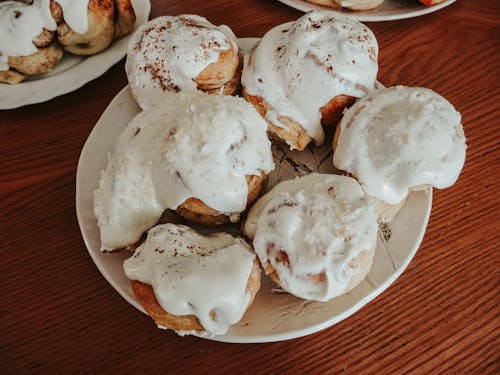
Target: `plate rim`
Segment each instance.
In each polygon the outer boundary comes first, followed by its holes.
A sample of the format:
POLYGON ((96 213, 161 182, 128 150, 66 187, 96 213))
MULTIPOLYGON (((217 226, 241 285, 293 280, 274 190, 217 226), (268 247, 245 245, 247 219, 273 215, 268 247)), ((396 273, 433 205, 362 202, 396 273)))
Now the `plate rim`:
POLYGON ((44 77, 41 74, 40 78, 32 81, 27 81, 12 85, 5 83, 0 83, 0 90, 4 92, 0 100, 0 110, 6 110, 19 108, 28 105, 43 103, 56 97, 70 93, 77 90, 83 86, 104 74, 113 66, 117 63, 126 55, 128 47, 128 42, 138 27, 147 21, 149 17, 151 9, 151 5, 150 0, 131 0, 134 10, 138 15, 134 29, 128 34, 118 39, 113 41, 109 47, 95 55, 87 56, 70 55, 71 58, 82 58, 81 62, 57 74, 44 77), (50 84, 50 88, 45 87, 50 84))
MULTIPOLYGON (((317 332, 330 327, 346 319, 351 316, 386 290, 398 279, 408 266, 414 257, 420 246, 426 231, 431 212, 433 192, 431 187, 423 190, 427 196, 425 212, 425 216, 418 231, 418 235, 412 249, 408 254, 401 266, 394 271, 389 278, 349 308, 341 313, 331 318, 319 323, 313 324, 307 327, 289 331, 285 333, 271 334, 247 337, 235 336, 228 334, 218 336, 208 337, 195 333, 191 334, 194 336, 219 342, 234 343, 262 343, 283 341, 303 337, 317 332)), ((98 127, 102 120, 109 111, 114 110, 114 103, 120 100, 129 91, 128 95, 132 96, 128 85, 126 85, 113 98, 99 118, 89 134, 81 151, 78 162, 76 176, 76 192, 75 196, 76 204, 76 214, 79 227, 88 253, 101 274, 122 298, 141 312, 147 315, 146 312, 137 300, 131 300, 129 297, 107 271, 104 266, 94 253, 85 234, 84 222, 81 196, 82 170, 82 161, 85 157, 91 144, 90 140, 94 137, 98 127)), ((254 43, 261 38, 238 38, 239 43, 254 43)))
POLYGON ((363 22, 380 22, 400 20, 418 17, 435 12, 448 6, 449 6, 458 0, 447 0, 441 3, 431 6, 426 6, 422 4, 423 8, 420 10, 415 10, 410 12, 385 16, 373 14, 366 14, 370 11, 365 11, 361 14, 354 11, 339 11, 335 9, 324 6, 309 3, 304 0, 277 0, 286 5, 303 12, 308 12, 314 10, 328 10, 336 12, 346 17, 363 22))

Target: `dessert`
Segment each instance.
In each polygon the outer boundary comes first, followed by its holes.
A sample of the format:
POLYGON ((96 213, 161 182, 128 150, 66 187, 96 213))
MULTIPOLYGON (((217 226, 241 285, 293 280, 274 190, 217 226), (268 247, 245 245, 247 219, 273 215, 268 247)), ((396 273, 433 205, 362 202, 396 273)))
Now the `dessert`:
POLYGON ((374 9, 383 3, 384 0, 305 0, 314 4, 334 8, 346 8, 355 11, 371 10, 374 9))
POLYGON ((229 326, 238 322, 252 302, 260 286, 260 267, 251 247, 243 239, 220 233, 210 236, 203 236, 187 226, 171 224, 163 224, 149 230, 146 241, 134 251, 134 255, 124 262, 124 272, 131 281, 134 294, 147 312, 160 327, 172 329, 182 334, 192 331, 202 332, 211 335, 225 334, 229 326))
POLYGON ((373 33, 361 23, 339 16, 335 12, 319 11, 306 14, 296 21, 277 26, 265 34, 259 44, 245 57, 242 75, 243 95, 254 106, 268 122, 271 136, 283 140, 293 148, 302 150, 312 141, 319 145, 324 142, 324 132, 322 125, 334 125, 339 119, 343 110, 359 98, 373 90, 378 69, 377 59, 378 53, 378 45, 373 33))
MULTIPOLYGON (((359 23, 334 16, 331 12, 313 12, 294 22, 274 28, 246 57, 243 78, 245 99, 207 93, 227 90, 228 82, 218 89, 211 79, 231 74, 212 74, 231 61, 223 50, 208 48, 215 60, 194 75, 191 60, 198 62, 194 46, 196 38, 215 30, 234 57, 234 36, 225 29, 211 25, 204 28, 208 20, 195 16, 161 17, 141 29, 130 46, 127 67, 132 90, 144 111, 136 116, 121 135, 94 194, 94 209, 101 236, 101 250, 134 249, 134 254, 124 264, 124 272, 130 280, 136 298, 160 328, 171 328, 180 334, 225 335, 229 326, 239 321, 260 287, 260 264, 270 278, 288 293, 303 299, 324 302, 349 292, 365 279, 373 264, 379 220, 386 223, 403 204, 407 191, 425 187, 419 183, 402 189, 400 174, 429 177, 434 172, 437 186, 461 168, 457 168, 465 143, 459 115, 448 102, 430 90, 398 87, 374 92, 378 48, 372 33, 359 23), (317 170, 334 174, 329 146, 312 148, 305 152, 293 152, 280 142, 273 150, 279 169, 268 181, 268 186, 293 175, 311 174, 279 183, 254 203, 273 164, 266 129, 295 149, 302 149, 311 141, 321 145, 325 134, 321 125, 334 125, 344 108, 357 100, 356 93, 363 97, 348 111, 334 135, 335 165, 348 176, 312 173, 317 170), (202 226, 237 222, 244 211, 250 210, 241 229, 253 243, 257 257, 245 240, 221 233, 206 237, 186 225, 190 221, 199 224, 197 231, 213 233, 214 229, 202 226), (404 190, 403 198, 390 205, 366 187, 371 184, 391 197, 404 190), (144 55, 160 64, 160 77, 151 78, 156 71, 147 65, 144 55), (162 87, 143 89, 154 80, 162 87), (431 174, 422 167, 437 166, 431 174), (423 151, 425 157, 409 158, 423 151), (367 171, 369 183, 361 178, 367 171), (378 161, 393 163, 387 167, 378 161)), ((372 275, 393 275, 402 266, 393 260, 387 243, 394 225, 381 225, 380 239, 387 253, 377 252, 377 266, 372 275)), ((272 297, 281 290, 270 289, 261 294, 258 310, 270 300, 274 312, 297 305, 301 314, 309 304, 292 296, 272 297)), ((367 290, 378 293, 381 280, 368 279, 352 296, 362 295, 367 290)), ((340 299, 328 304, 310 303, 311 309, 329 309, 345 300, 340 299)), ((260 314, 248 315, 248 325, 260 314)), ((236 225, 223 228, 236 231, 236 225)))
POLYGON ((136 31, 129 45, 126 64, 127 77, 133 94, 140 106, 145 108, 161 104, 165 96, 177 92, 192 92, 198 90, 218 93, 222 91, 226 94, 235 94, 239 87, 239 56, 234 34, 227 26, 215 26, 202 17, 194 15, 181 15, 179 16, 165 16, 154 19, 145 24, 136 31))
POLYGON ((357 179, 368 196, 376 198, 379 202, 377 209, 380 221, 390 221, 404 201, 409 191, 423 189, 430 186, 442 189, 453 185, 457 179, 463 166, 466 152, 466 144, 460 115, 447 100, 431 90, 424 88, 398 86, 375 91, 359 101, 346 112, 335 134, 333 163, 336 167, 357 179))
POLYGON ((208 224, 219 224, 238 220, 239 216, 259 193, 267 173, 274 168, 265 122, 247 102, 240 98, 199 93, 189 95, 177 94, 172 96, 160 107, 142 112, 133 119, 121 135, 95 192, 94 210, 97 217, 101 235, 101 246, 103 250, 113 250, 129 246, 137 242, 143 232, 155 225, 165 209, 171 209, 190 220, 208 224))
POLYGON ((92 55, 106 48, 112 42, 114 34, 114 4, 113 0, 87 0, 89 1, 66 2, 60 2, 68 7, 62 10, 62 16, 63 18, 57 27, 58 40, 65 50, 77 55, 92 55), (76 23, 72 23, 68 17, 69 13, 80 21, 76 23))
POLYGON ((31 2, 7 1, 0 2, 0 82, 15 84, 20 82, 28 76, 43 74, 53 69, 63 56, 63 50, 80 55, 91 55, 99 52, 108 47, 114 37, 120 37, 132 31, 135 23, 135 14, 130 0, 116 0, 116 6, 113 0, 35 0, 31 2))
POLYGON ((244 233, 251 239, 265 273, 285 290, 298 297, 311 300, 326 301, 348 292, 362 281, 371 267, 377 239, 377 225, 373 204, 364 194, 356 180, 345 176, 312 173, 302 177, 281 182, 259 199, 249 212, 248 217, 244 225, 244 233))

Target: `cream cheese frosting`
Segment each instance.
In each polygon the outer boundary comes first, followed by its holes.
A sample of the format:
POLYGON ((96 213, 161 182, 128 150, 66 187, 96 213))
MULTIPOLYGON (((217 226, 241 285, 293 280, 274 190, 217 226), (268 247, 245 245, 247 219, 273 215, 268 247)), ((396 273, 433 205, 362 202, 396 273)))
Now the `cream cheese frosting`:
POLYGON ((447 188, 456 182, 464 163, 466 152, 466 143, 460 115, 446 99, 429 89, 398 86, 375 91, 359 101, 346 112, 340 124, 340 134, 334 154, 333 161, 336 168, 346 171, 356 177, 368 195, 392 205, 398 204, 404 200, 410 189, 421 186, 433 186, 437 188, 447 188))
POLYGON ((323 144, 324 134, 321 124, 321 109, 333 98, 341 94, 360 98, 374 88, 378 67, 377 59, 378 45, 374 35, 367 27, 356 21, 340 16, 336 12, 324 11, 315 11, 304 15, 296 21, 277 26, 266 33, 255 49, 245 56, 242 77, 242 84, 249 95, 262 97, 271 107, 266 114, 266 118, 273 124, 286 128, 280 117, 288 117, 299 123, 314 140, 316 144, 323 144))
MULTIPOLYGON (((45 29, 52 31, 56 30, 57 25, 50 12, 50 0, 34 0, 32 4, 27 4, 16 1, 6 1, 0 2, 0 70, 9 70, 7 62, 9 56, 28 56, 37 52, 37 47, 33 44, 33 40, 45 29)), ((87 14, 88 0, 55 0, 62 8, 64 20, 73 31, 80 33, 86 33, 88 26, 88 18, 87 14)))
POLYGON ((171 314, 179 316, 194 315, 207 332, 218 335, 225 334, 229 326, 238 322, 242 317, 250 301, 251 296, 246 287, 252 269, 255 255, 245 240, 221 233, 206 237, 186 226, 170 224, 163 224, 149 230, 146 241, 136 249, 134 255, 124 262, 124 270, 127 277, 152 286, 157 300, 164 310, 171 314), (210 315, 215 313, 215 319, 210 315))
POLYGON ((139 113, 130 123, 121 135, 95 192, 94 208, 101 234, 101 249, 110 250, 125 247, 135 243, 145 231, 155 224, 165 209, 175 209, 190 197, 197 198, 211 208, 227 215, 241 212, 246 208, 248 189, 246 176, 267 173, 274 168, 271 151, 271 145, 266 133, 267 125, 251 105, 240 98, 196 93, 191 95, 173 95, 161 107, 139 113))
POLYGON ((253 239, 254 248, 264 268, 269 264, 277 271, 281 288, 299 297, 312 300, 325 301, 344 293, 353 287, 352 282, 361 273, 365 275, 370 266, 377 237, 377 225, 373 202, 366 198, 360 186, 354 179, 344 176, 313 173, 302 177, 281 182, 257 201, 250 211, 244 227, 245 234, 253 239), (362 263, 359 258, 363 252, 369 259, 362 263), (283 251, 287 259, 283 261, 283 251))
POLYGON ((156 18, 141 26, 135 33, 130 41, 127 55, 126 68, 128 80, 135 98, 141 107, 145 108, 161 104, 165 96, 172 92, 185 91, 195 91, 197 87, 194 79, 207 67, 218 60, 221 53, 232 48, 238 50, 233 32, 226 26, 215 26, 202 17, 194 15, 181 15, 179 16, 165 16, 156 18))

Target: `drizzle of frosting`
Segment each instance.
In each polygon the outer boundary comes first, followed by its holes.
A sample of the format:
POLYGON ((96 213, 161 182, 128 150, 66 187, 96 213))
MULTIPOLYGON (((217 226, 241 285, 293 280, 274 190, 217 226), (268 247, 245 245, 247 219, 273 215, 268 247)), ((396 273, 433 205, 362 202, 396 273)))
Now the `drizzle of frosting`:
POLYGON ((63 11, 63 18, 66 23, 75 33, 82 34, 86 33, 88 29, 88 19, 87 12, 89 0, 55 0, 61 7, 63 11))
POLYGON ((373 202, 366 198, 360 186, 354 179, 344 176, 313 173, 302 177, 281 182, 261 198, 250 210, 244 229, 246 234, 253 239, 254 248, 264 268, 268 263, 276 270, 282 288, 299 297, 312 300, 326 301, 347 291, 354 276, 360 273, 362 267, 359 257, 362 252, 368 253, 375 247, 377 235, 377 225, 373 202), (321 275, 320 280, 314 279, 311 275, 321 275))
MULTIPOLYGON (((0 2, 0 70, 9 70, 7 62, 9 56, 28 56, 37 52, 37 47, 33 44, 33 40, 45 29, 52 31, 56 30, 57 25, 50 12, 50 0, 34 0, 32 4, 27 4, 16 1, 6 1, 0 2)), ((55 0, 62 8, 64 18, 69 27, 76 32, 85 33, 88 27, 88 19, 87 12, 88 0, 55 0)))
POLYGON ((378 45, 373 33, 361 23, 339 16, 336 12, 318 11, 305 14, 295 22, 280 25, 267 32, 256 48, 245 56, 242 78, 242 84, 249 95, 262 97, 272 108, 266 112, 266 118, 275 125, 287 128, 278 117, 287 116, 301 125, 317 144, 322 144, 325 135, 321 126, 321 108, 333 98, 341 94, 357 97, 361 97, 373 89, 378 69, 377 59, 378 45))
POLYGON ((429 89, 398 86, 375 91, 359 101, 346 112, 341 123, 340 135, 333 159, 335 167, 348 172, 356 177, 367 194, 392 205, 400 203, 406 196, 411 188, 428 185, 438 188, 450 187, 457 179, 465 161, 466 147, 465 138, 460 115, 446 99, 429 89))
POLYGON ((221 233, 206 237, 185 226, 169 224, 153 227, 148 233, 147 240, 137 248, 133 256, 124 262, 124 270, 127 277, 152 286, 159 304, 169 313, 178 316, 195 315, 207 332, 218 335, 226 333, 229 326, 238 322, 242 317, 250 300, 250 294, 245 290, 253 265, 255 255, 245 240, 221 233), (211 315, 215 314, 215 320, 211 315))
POLYGON ((197 87, 194 79, 207 67, 218 60, 221 53, 231 48, 238 49, 233 32, 227 26, 215 26, 203 17, 192 15, 181 15, 179 16, 165 16, 156 18, 141 26, 130 40, 127 56, 126 67, 127 77, 133 93, 139 104, 143 108, 162 104, 166 93, 182 91, 196 91, 197 87))
POLYGON ((50 0, 39 0, 30 5, 15 1, 10 1, 0 2, 0 70, 8 70, 7 60, 9 56, 25 56, 33 54, 37 52, 37 48, 32 41, 45 29, 53 31, 57 26, 49 11, 50 0))
POLYGON ((246 208, 248 191, 246 176, 267 173, 274 168, 271 151, 271 145, 266 133, 267 125, 251 105, 241 98, 194 93, 188 96, 181 93, 169 97, 161 107, 142 112, 133 119, 122 134, 95 193, 94 209, 101 232, 102 249, 110 250, 127 246, 136 242, 143 232, 155 224, 165 209, 175 209, 187 199, 194 196, 211 208, 227 215, 241 212, 246 208))

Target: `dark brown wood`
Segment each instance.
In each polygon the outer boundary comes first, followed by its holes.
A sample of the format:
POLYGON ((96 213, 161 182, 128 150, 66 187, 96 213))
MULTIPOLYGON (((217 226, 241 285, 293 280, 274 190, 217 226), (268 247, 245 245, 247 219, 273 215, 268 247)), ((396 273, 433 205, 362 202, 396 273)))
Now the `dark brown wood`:
MULTIPOLYGON (((45 103, 0 112, 0 373, 36 371, 50 373, 113 372, 210 373, 214 372, 291 373, 313 372, 378 373, 499 373, 499 235, 499 150, 500 2, 488 0, 460 0, 441 11, 414 19, 369 24, 380 43, 380 81, 387 85, 404 84, 430 87, 450 100, 462 114, 468 142, 468 152, 465 167, 456 185, 449 189, 435 192, 432 215, 422 246, 406 271, 387 291, 352 317, 322 332, 291 341, 251 345, 218 343, 158 330, 150 320, 123 300, 101 276, 87 252, 78 228, 75 212, 75 175, 79 154, 90 131, 110 101, 126 83, 123 60, 96 80, 76 91, 45 103)), ((276 24, 295 19, 302 14, 274 0, 197 0, 167 1, 153 0, 152 17, 167 14, 195 13, 205 16, 215 23, 227 23, 239 37, 261 36, 276 24)))

